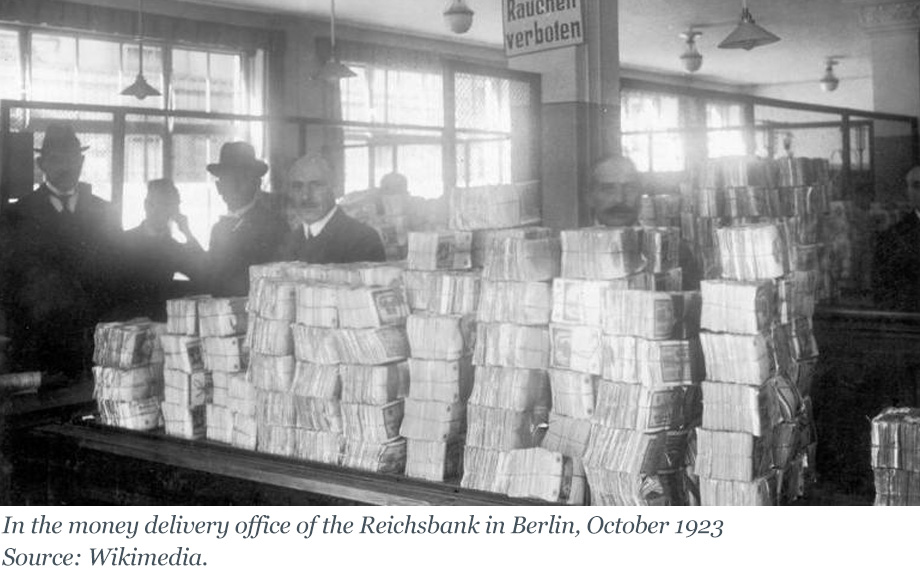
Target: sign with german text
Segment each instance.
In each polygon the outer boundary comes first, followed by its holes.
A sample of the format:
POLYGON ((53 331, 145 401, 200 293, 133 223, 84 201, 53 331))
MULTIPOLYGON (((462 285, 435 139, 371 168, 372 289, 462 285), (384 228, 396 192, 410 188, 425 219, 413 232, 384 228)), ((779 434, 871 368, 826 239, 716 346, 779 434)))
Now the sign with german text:
POLYGON ((506 55, 509 57, 579 44, 584 41, 584 27, 581 0, 503 0, 504 43, 506 55))

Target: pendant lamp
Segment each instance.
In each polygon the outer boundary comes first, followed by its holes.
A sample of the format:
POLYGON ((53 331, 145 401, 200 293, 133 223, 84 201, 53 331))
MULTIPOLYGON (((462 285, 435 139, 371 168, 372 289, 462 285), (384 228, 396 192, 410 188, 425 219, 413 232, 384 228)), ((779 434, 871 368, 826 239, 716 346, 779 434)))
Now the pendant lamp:
POLYGON ((144 55, 143 36, 143 23, 142 0, 138 0, 137 26, 138 32, 137 38, 139 50, 138 54, 139 64, 138 73, 134 82, 122 91, 121 95, 134 97, 139 100, 143 100, 148 97, 161 96, 160 92, 148 83, 143 73, 143 59, 144 55))
POLYGON ((336 82, 340 80, 357 76, 355 72, 339 61, 336 50, 336 36, 335 32, 336 26, 335 0, 330 0, 330 38, 331 52, 329 58, 320 71, 319 77, 329 82, 336 82))
POLYGON ((718 46, 720 49, 742 49, 750 51, 754 48, 778 42, 780 38, 756 24, 747 6, 747 0, 742 0, 743 6, 741 20, 737 26, 718 46))

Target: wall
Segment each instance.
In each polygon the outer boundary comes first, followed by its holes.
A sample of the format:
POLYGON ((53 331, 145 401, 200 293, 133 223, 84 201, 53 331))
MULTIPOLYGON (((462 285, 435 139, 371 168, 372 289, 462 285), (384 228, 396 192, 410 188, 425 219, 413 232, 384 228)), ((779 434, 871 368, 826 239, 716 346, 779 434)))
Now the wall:
POLYGON ((841 79, 840 85, 836 91, 828 93, 822 91, 818 83, 822 70, 816 70, 815 81, 803 83, 788 83, 767 86, 763 85, 750 88, 745 91, 752 95, 770 98, 861 110, 874 110, 873 85, 871 77, 841 79))

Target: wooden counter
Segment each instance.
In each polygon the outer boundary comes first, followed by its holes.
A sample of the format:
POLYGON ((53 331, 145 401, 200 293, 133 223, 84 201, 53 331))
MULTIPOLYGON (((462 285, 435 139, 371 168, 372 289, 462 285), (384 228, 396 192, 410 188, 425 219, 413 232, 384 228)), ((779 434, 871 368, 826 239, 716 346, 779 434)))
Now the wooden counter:
MULTIPOLYGON (((546 503, 511 499, 505 496, 463 489, 454 484, 428 482, 405 477, 362 472, 333 466, 296 461, 204 441, 190 441, 153 433, 134 432, 89 424, 43 424, 28 432, 29 452, 43 454, 39 459, 20 452, 17 459, 21 466, 45 468, 44 494, 50 503, 171 504, 253 505, 258 504, 294 504, 447 505, 537 505, 546 503)), ((33 491, 32 498, 41 496, 33 491)))

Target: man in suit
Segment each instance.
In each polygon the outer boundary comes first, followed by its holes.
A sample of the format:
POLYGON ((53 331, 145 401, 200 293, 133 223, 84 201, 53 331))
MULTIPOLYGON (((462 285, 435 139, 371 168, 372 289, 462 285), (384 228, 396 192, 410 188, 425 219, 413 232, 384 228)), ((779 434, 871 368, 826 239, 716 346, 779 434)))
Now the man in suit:
MULTIPOLYGON (((620 227, 630 227, 639 225, 640 202, 642 193, 637 171, 633 163, 627 158, 619 156, 611 156, 598 163, 593 171, 591 188, 588 195, 587 204, 593 210, 595 222, 603 226, 620 227)), ((687 242, 681 241, 679 248, 679 261, 681 269, 682 285, 683 290, 698 290, 701 277, 700 269, 687 242)))
POLYGON ((247 296, 249 288, 249 266, 273 261, 289 227, 279 211, 270 200, 269 195, 261 192, 261 180, 269 168, 267 164, 257 159, 253 147, 246 142, 228 142, 221 147, 219 163, 207 165, 207 170, 217 178, 216 184, 218 191, 228 208, 228 214, 222 217, 212 228, 208 260, 208 290, 212 295, 220 297, 232 297, 247 296))
POLYGON ((2 299, 8 317, 12 370, 40 370, 75 377, 88 367, 92 352, 92 331, 95 324, 113 305, 115 289, 113 282, 116 261, 115 254, 117 223, 110 204, 93 195, 90 185, 80 181, 86 147, 82 146, 71 124, 51 123, 47 128, 37 162, 44 175, 44 183, 11 206, 6 219, 9 247, 4 261, 2 299))
POLYGON ((191 232, 186 216, 181 213, 179 192, 172 180, 164 178, 150 181, 145 202, 145 219, 141 224, 125 233, 125 242, 128 278, 128 299, 127 307, 131 312, 126 316, 146 316, 158 321, 166 321, 165 300, 181 297, 200 291, 205 253, 191 232), (185 240, 182 244, 173 237, 171 226, 176 227, 185 240), (174 278, 177 273, 184 275, 188 280, 178 282, 174 278))
POLYGON ((920 166, 916 166, 906 175, 907 195, 911 209, 899 222, 879 235, 876 242, 874 257, 873 292, 876 305, 885 309, 916 312, 920 310, 920 166))
POLYGON ((280 255, 283 260, 297 260, 316 264, 382 261, 386 259, 384 247, 378 233, 372 228, 345 214, 336 204, 336 196, 331 169, 323 159, 318 157, 304 157, 295 162, 288 174, 288 183, 285 193, 286 208, 289 219, 295 226, 288 236, 280 255))

